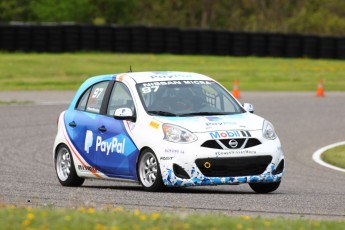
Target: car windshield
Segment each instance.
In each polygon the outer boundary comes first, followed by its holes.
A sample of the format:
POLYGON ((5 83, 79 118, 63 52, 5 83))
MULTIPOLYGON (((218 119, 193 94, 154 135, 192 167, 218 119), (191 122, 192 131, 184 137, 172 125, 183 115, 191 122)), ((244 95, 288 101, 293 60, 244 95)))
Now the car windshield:
POLYGON ((177 80, 179 81, 167 81, 149 82, 138 84, 137 88, 142 101, 147 113, 154 115, 167 116, 191 116, 214 115, 225 115, 243 113, 244 111, 242 107, 231 97, 227 91, 222 88, 219 84, 213 81, 177 80))

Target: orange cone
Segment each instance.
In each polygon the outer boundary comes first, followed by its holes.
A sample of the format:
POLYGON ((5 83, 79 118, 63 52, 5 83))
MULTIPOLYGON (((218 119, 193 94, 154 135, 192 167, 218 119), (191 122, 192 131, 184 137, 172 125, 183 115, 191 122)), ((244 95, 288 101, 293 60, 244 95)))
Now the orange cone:
POLYGON ((316 96, 319 97, 324 97, 325 95, 324 93, 323 80, 319 80, 318 82, 316 96))
POLYGON ((234 83, 232 93, 233 96, 238 99, 239 97, 240 99, 240 92, 238 84, 238 80, 235 80, 234 83))

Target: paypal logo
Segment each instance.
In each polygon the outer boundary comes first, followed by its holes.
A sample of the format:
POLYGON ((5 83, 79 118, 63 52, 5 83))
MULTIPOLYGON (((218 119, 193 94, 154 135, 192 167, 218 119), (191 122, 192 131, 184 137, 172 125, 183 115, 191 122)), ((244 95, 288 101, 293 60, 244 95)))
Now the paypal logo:
POLYGON ((92 131, 88 130, 86 132, 85 142, 84 149, 86 153, 89 153, 89 148, 92 147, 93 141, 93 135, 92 131))
MULTIPOLYGON (((106 153, 107 157, 110 153, 114 153, 113 152, 122 154, 126 152, 125 151, 126 138, 118 139, 117 137, 113 137, 109 139, 105 140, 103 140, 101 136, 97 136, 96 138, 95 149, 96 152, 100 151, 101 152, 106 153)), ((87 130, 86 133, 85 140, 84 149, 86 153, 89 153, 90 149, 93 145, 93 139, 94 141, 93 132, 89 130, 87 130)))

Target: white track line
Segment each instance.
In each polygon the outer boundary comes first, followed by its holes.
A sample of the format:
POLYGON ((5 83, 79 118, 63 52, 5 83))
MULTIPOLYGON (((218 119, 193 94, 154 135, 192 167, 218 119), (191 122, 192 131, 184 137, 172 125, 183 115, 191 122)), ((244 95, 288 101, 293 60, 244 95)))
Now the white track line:
POLYGON ((326 151, 330 149, 341 145, 345 145, 345 140, 344 142, 340 142, 329 145, 319 149, 313 154, 313 157, 312 157, 315 162, 323 166, 327 167, 331 169, 340 171, 345 172, 345 169, 334 166, 325 162, 321 159, 321 155, 326 151))

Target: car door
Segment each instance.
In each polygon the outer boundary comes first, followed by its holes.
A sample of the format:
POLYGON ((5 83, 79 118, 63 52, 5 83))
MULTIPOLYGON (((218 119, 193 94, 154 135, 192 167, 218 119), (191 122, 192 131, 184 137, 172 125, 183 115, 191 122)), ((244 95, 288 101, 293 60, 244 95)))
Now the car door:
MULTIPOLYGON (((97 153, 96 148, 95 150, 96 139, 95 139, 100 131, 98 130, 101 126, 99 123, 99 116, 101 116, 102 111, 101 111, 103 100, 110 82, 109 81, 105 81, 96 84, 92 86, 83 93, 79 100, 75 109, 73 110, 68 110, 65 115, 65 122, 68 134, 73 145, 81 156, 91 167, 95 167, 95 156, 97 153)), ((84 169, 82 165, 78 166, 86 172, 90 169, 84 169)))
POLYGON ((128 108, 132 110, 133 114, 135 114, 135 108, 132 95, 125 84, 121 82, 116 82, 110 95, 106 112, 107 113, 100 117, 98 124, 100 125, 101 129, 98 135, 94 137, 96 151, 95 160, 97 169, 108 175, 106 176, 128 179, 137 179, 136 172, 136 161, 138 154, 138 150, 131 137, 130 128, 133 124, 129 121, 117 120, 114 117, 115 110, 119 108, 128 108))

